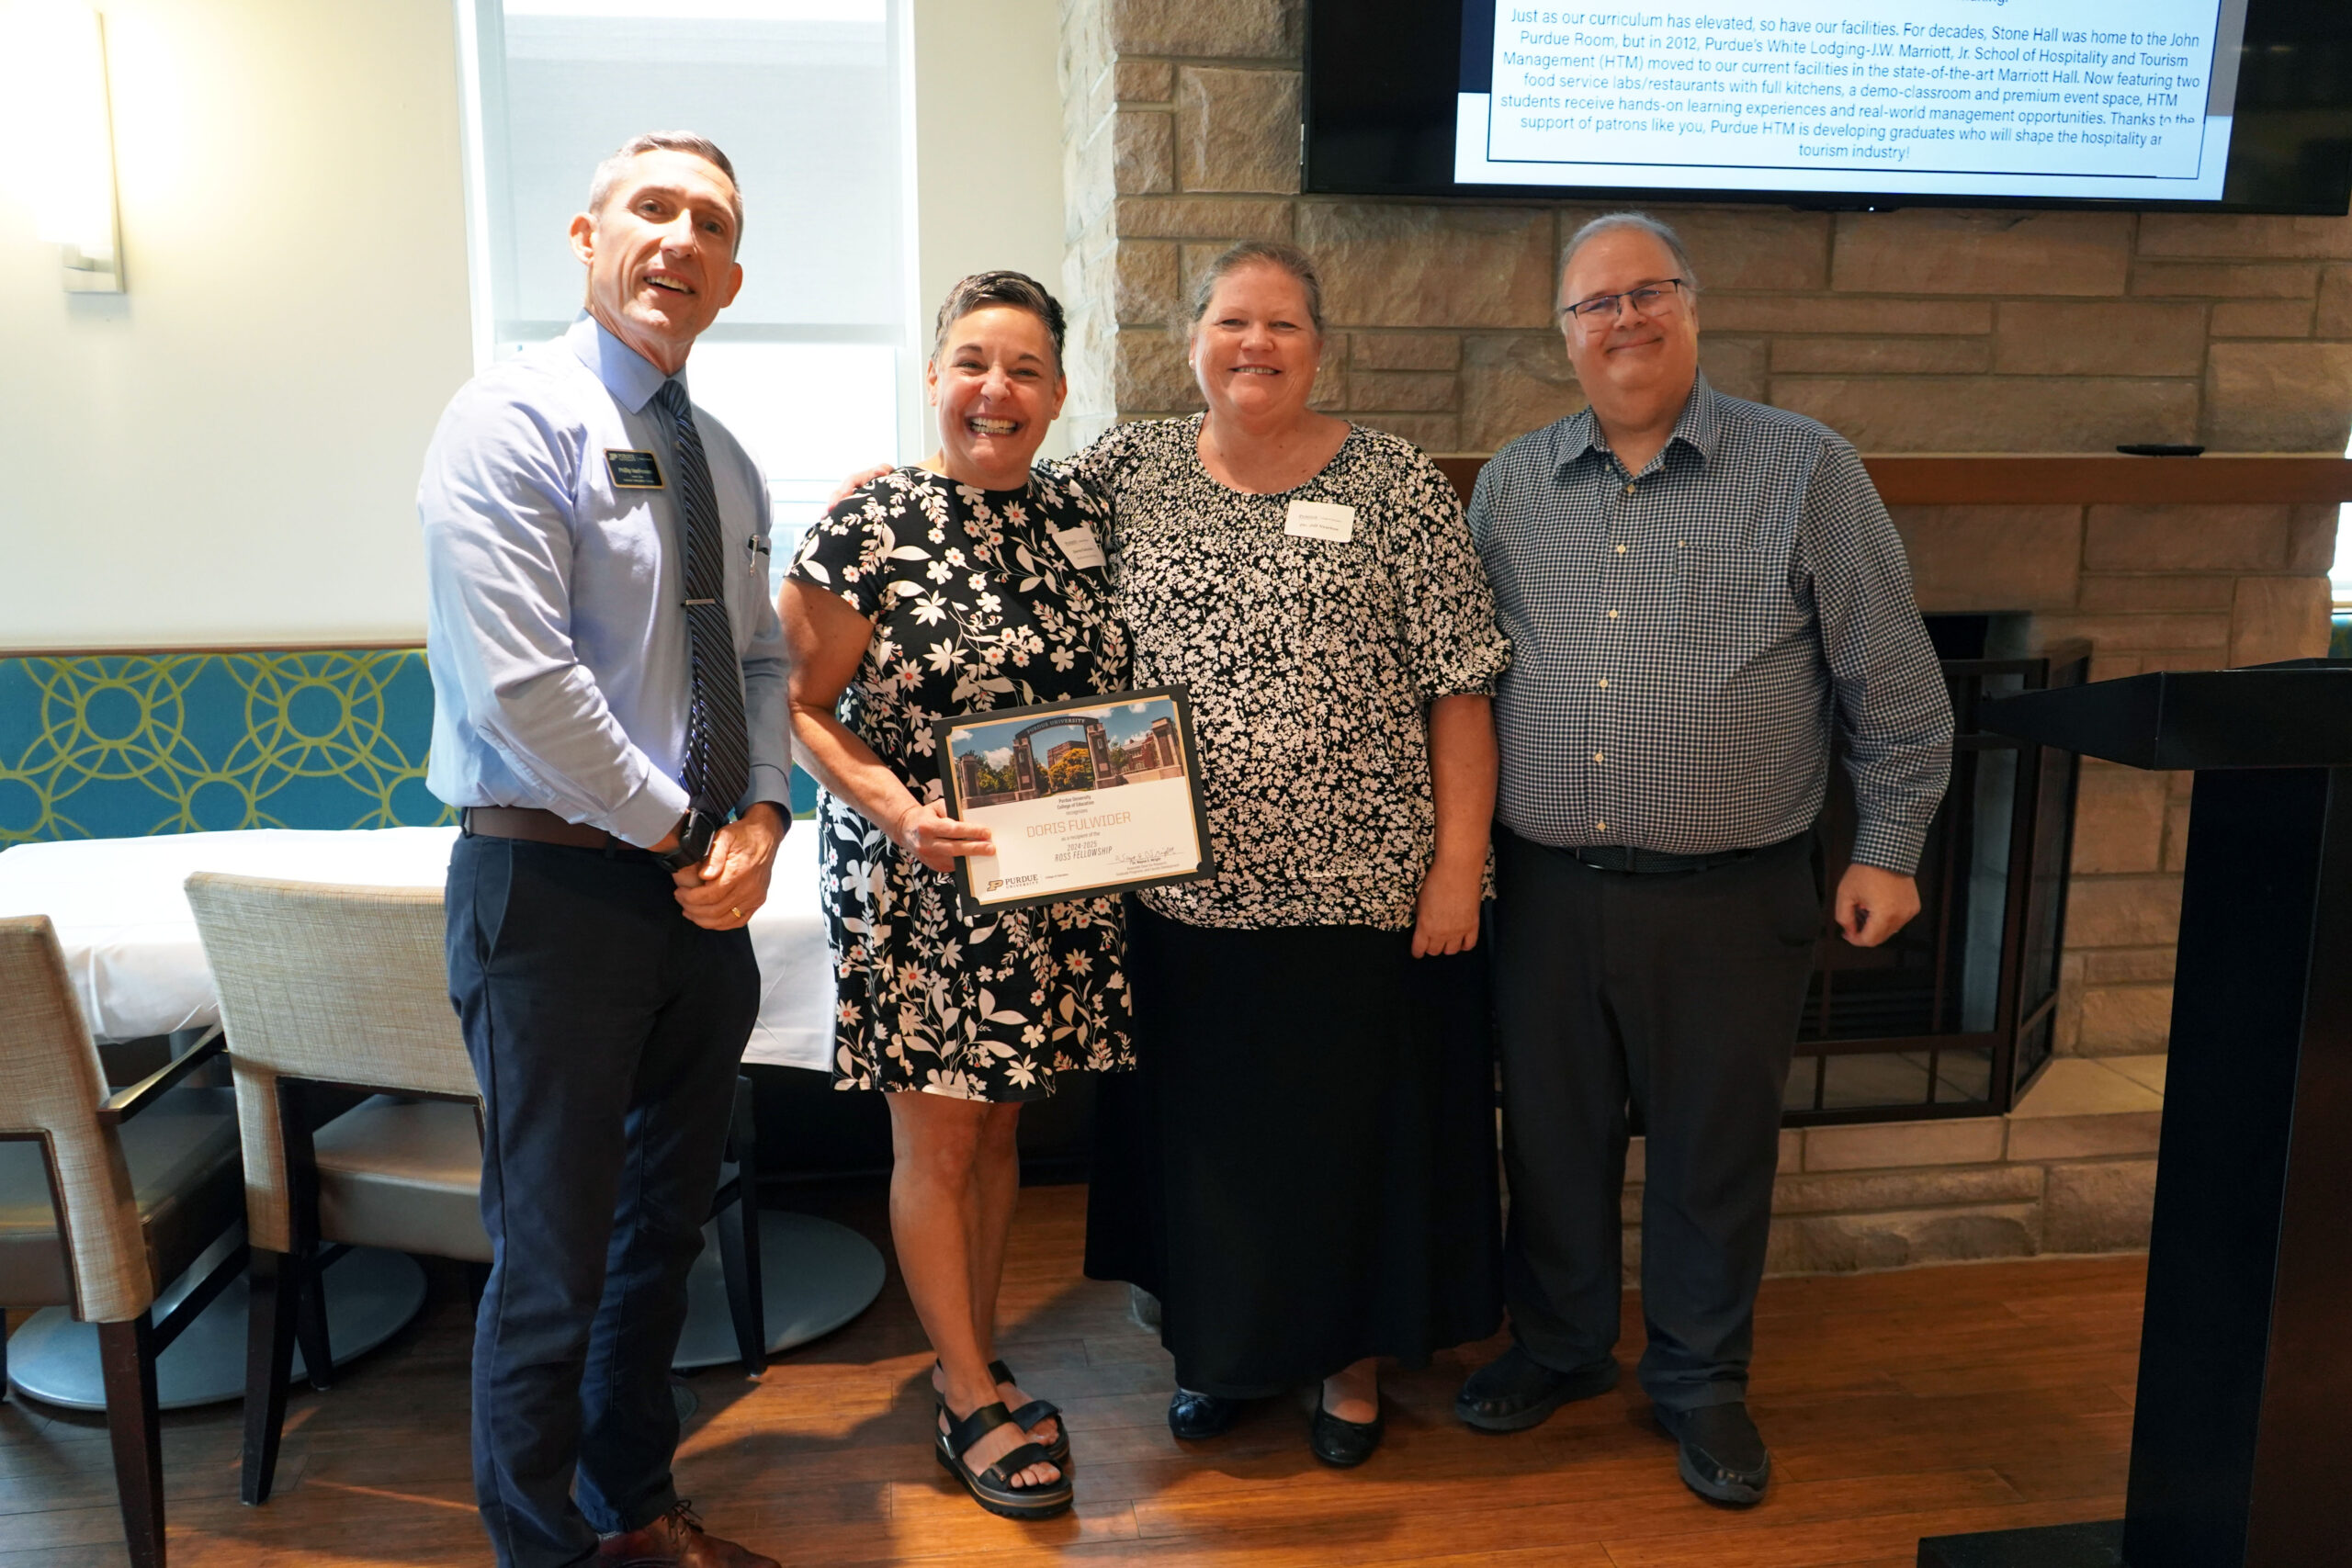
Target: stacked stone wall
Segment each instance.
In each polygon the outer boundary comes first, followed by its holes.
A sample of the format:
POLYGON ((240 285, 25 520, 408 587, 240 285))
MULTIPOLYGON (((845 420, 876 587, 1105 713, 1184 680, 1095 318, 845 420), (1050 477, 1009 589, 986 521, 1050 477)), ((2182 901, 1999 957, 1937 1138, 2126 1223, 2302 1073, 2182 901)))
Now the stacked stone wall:
MULTIPOLYGON (((2197 442, 2221 451, 2343 451, 2352 418, 2352 219, 1923 209, 1875 214, 1659 203, 1688 241, 1702 283, 1702 363, 1719 388, 1821 418, 1868 452, 2101 452, 2126 441, 2197 442)), ((1583 405, 1551 319, 1559 244, 1599 206, 1440 204, 1303 196, 1297 187, 1302 9, 1295 0, 1065 0, 1062 62, 1075 434, 1199 407, 1177 323, 1189 286, 1221 249, 1245 237, 1292 240, 1321 263, 1330 327, 1317 405, 1406 436, 1432 453, 1480 455, 1583 405)), ((2324 653, 2333 506, 2048 506, 1902 507, 1924 610, 2030 612, 2034 642, 2088 638, 2097 678, 2324 653)), ((2059 1038, 2062 1053, 2112 1055, 2163 1049, 2187 824, 2188 780, 2091 763, 2082 777, 2059 1038)))
MULTIPOLYGON (((2162 1109, 2163 1056, 2138 1055, 2056 1064, 2016 1113, 2004 1117, 1783 1130, 1766 1269, 1772 1274, 1835 1272, 2008 1258, 2136 1250, 2147 1246, 2162 1109)), ((1637 1283, 1645 1166, 1644 1141, 1635 1138, 1630 1150, 1621 1211, 1626 1228, 1624 1279, 1637 1283)))
MULTIPOLYGON (((1870 453, 2100 451, 2128 441, 2199 442, 2221 451, 2343 451, 2352 417, 2352 220, 1926 209, 1871 214, 1659 203, 1688 240, 1703 286, 1704 364, 1720 388, 1822 418, 1870 453)), ((1600 207, 1538 204, 1442 205, 1300 196, 1298 188, 1301 9, 1295 0, 1066 0, 1063 69, 1070 257, 1066 283, 1082 319, 1085 380, 1071 408, 1081 437, 1114 419, 1188 412, 1198 400, 1170 324, 1201 265, 1238 239, 1295 240, 1323 263, 1333 328, 1317 398, 1320 406, 1408 436, 1433 453, 1482 454, 1582 404, 1552 326, 1553 264, 1562 239, 1600 207)))

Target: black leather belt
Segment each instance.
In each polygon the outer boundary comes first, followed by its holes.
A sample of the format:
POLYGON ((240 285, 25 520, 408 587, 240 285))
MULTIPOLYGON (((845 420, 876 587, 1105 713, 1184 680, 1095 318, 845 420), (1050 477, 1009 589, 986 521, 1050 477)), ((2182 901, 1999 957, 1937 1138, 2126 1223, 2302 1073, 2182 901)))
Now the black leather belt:
POLYGON ((1556 852, 1591 869, 1628 874, 1647 874, 1698 872, 1744 861, 1778 845, 1739 849, 1702 854, 1674 854, 1634 846, 1606 845, 1559 847, 1556 852))
POLYGON ((464 807, 459 816, 465 834, 497 837, 582 848, 632 850, 639 848, 591 825, 571 822, 545 809, 501 807, 464 807))

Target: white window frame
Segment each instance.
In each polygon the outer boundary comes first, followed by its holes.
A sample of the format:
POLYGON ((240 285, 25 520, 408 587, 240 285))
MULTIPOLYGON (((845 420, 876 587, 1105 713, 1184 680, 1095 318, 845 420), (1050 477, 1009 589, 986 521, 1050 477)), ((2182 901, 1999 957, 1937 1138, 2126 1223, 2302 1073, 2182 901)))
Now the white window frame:
MULTIPOLYGON (((503 50, 502 0, 453 0, 459 66, 471 348, 476 373, 523 345, 559 335, 571 325, 566 321, 501 321, 497 302, 518 292, 514 279, 499 276, 508 263, 493 243, 492 201, 505 176, 496 142, 503 131, 485 124, 484 105, 503 96, 503 50)), ((916 166, 914 0, 885 0, 889 43, 898 82, 898 153, 900 197, 899 318, 896 323, 863 326, 714 322, 702 338, 711 343, 793 343, 871 344, 893 348, 896 361, 898 456, 910 460, 929 449, 922 370, 929 349, 918 295, 921 244, 916 166)), ((644 0, 649 10, 658 9, 658 0, 644 0)))

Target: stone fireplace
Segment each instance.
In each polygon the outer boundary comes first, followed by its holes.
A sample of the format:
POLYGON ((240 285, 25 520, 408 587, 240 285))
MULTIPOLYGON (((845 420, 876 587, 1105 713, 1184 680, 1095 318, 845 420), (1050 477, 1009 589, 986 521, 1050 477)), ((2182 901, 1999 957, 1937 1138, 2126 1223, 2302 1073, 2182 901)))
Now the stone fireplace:
MULTIPOLYGON (((2080 638, 2093 649, 2092 678, 2324 655, 2337 504, 2352 496, 2343 453, 2352 419, 2352 220, 1930 209, 1865 214, 1657 203, 1688 241, 1701 281, 1703 367, 1720 389, 1821 418, 1862 449, 1910 548, 1923 613, 1993 613, 2030 649, 2080 638), (2117 458, 2122 442, 2202 443, 2203 459, 2117 458)), ((1298 191, 1301 8, 1294 0, 1064 0, 1062 73, 1072 435, 1199 406, 1175 327, 1187 285, 1216 253, 1245 237, 1292 240, 1317 256, 1331 324, 1317 406, 1410 438, 1433 454, 1476 459, 1583 402, 1549 321, 1561 239, 1602 208, 1530 202, 1460 205, 1306 196, 1298 191)), ((2088 762, 2080 776, 2050 1103, 2007 1120, 1791 1132, 1778 1268, 1822 1268, 2133 1245, 2145 1220, 2188 805, 2188 780, 2088 762)))

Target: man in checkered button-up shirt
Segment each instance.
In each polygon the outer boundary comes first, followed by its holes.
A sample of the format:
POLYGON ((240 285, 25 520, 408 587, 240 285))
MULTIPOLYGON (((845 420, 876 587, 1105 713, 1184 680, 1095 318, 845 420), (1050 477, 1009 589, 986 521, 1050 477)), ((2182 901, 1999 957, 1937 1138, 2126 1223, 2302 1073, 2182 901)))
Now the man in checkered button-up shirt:
POLYGON ((1665 226, 1624 213, 1589 223, 1567 246, 1558 299, 1566 350, 1592 406, 1508 446, 1481 474, 1469 516, 1514 653, 1495 703, 1501 759, 1493 958, 1512 1212, 1505 1269, 1515 1347, 1464 1383, 1456 1412, 1486 1429, 1516 1430, 1616 1382, 1621 1197, 1631 1101, 1646 1132, 1642 1263, 1647 1339, 1638 1376, 1679 1444, 1682 1479, 1717 1502, 1754 1503, 1770 1479, 1770 1456, 1745 1407, 1754 1302, 1768 1238, 1781 1099, 1826 893, 1814 823, 1824 802, 1833 727, 1843 740, 1860 818, 1853 861, 1834 895, 1838 925, 1857 946, 1883 943, 1919 910, 1913 871, 1949 774, 1952 719, 1939 667, 1917 609, 1902 545, 1853 447, 1816 421, 1718 394, 1698 372, 1698 292, 1688 255, 1665 226))

